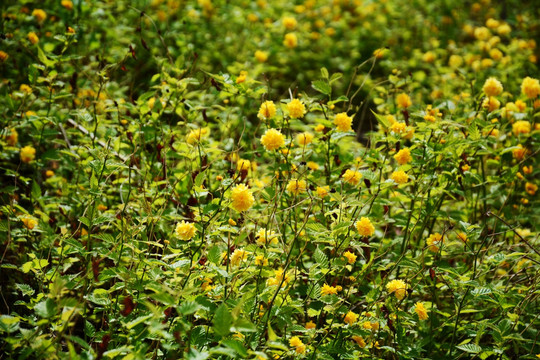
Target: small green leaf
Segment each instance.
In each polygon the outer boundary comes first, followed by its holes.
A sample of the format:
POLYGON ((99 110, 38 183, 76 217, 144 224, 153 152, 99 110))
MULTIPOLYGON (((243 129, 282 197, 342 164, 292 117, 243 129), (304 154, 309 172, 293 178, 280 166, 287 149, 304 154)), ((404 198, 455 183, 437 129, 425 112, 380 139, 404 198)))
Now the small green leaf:
POLYGON ((459 345, 455 347, 457 348, 468 353, 472 353, 476 354, 482 351, 482 348, 479 346, 478 345, 469 343, 470 344, 459 345))
POLYGON ((38 57, 41 62, 47 67, 53 67, 56 63, 56 61, 48 59, 44 52, 43 51, 39 46, 38 49, 38 57))
POLYGON ((317 91, 326 95, 330 95, 331 93, 331 89, 330 85, 326 82, 321 80, 317 80, 312 82, 312 87, 317 91))
POLYGON ((47 299, 35 305, 34 310, 38 316, 42 317, 43 318, 49 318, 56 314, 56 305, 55 303, 52 299, 48 298, 47 299))

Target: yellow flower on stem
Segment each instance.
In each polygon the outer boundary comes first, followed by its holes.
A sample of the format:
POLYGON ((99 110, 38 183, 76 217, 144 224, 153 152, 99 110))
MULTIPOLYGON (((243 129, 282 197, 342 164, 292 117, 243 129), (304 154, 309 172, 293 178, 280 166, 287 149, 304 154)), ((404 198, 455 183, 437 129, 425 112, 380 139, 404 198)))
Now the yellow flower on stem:
POLYGON ((297 99, 292 99, 287 105, 287 109, 289 113, 290 118, 294 119, 301 118, 303 117, 306 112, 305 106, 304 105, 301 101, 297 99))
POLYGON ((272 151, 277 149, 283 146, 285 142, 284 141, 284 136, 279 130, 273 129, 268 129, 265 133, 261 138, 260 140, 262 145, 264 146, 267 151, 272 151))
POLYGON ((368 237, 373 235, 375 231, 375 229, 369 218, 365 217, 360 217, 362 218, 358 221, 357 221, 355 225, 357 230, 361 236, 368 237))
POLYGON ((176 234, 180 239, 185 240, 189 240, 194 237, 195 233, 196 233, 196 229, 193 223, 189 223, 185 221, 181 221, 183 222, 178 223, 175 230, 176 234))
POLYGON ((342 176, 345 182, 346 182, 352 185, 357 185, 360 181, 362 177, 362 174, 358 171, 349 169, 345 171, 345 172, 342 176))
POLYGON ((428 318, 428 314, 426 309, 423 303, 421 302, 417 302, 415 305, 415 311, 417 314, 419 319, 422 320, 427 320, 428 318))
POLYGON ((387 290, 390 294, 394 294, 397 299, 402 300, 405 296, 407 291, 407 284, 402 280, 397 279, 390 281, 386 286, 387 290))
POLYGON ((359 316, 359 315, 351 311, 349 311, 345 316, 343 320, 346 323, 350 325, 353 325, 357 320, 359 316))
POLYGON ((290 180, 286 188, 286 190, 294 195, 298 195, 298 194, 306 192, 307 186, 306 181, 304 180, 293 179, 291 180, 290 180))
POLYGON ((22 162, 28 163, 34 160, 35 159, 36 149, 31 146, 24 146, 20 151, 20 157, 22 162))
POLYGON ((232 201, 231 205, 236 211, 241 212, 245 211, 252 207, 255 201, 251 191, 246 185, 242 184, 237 184, 232 190, 230 197, 232 201))

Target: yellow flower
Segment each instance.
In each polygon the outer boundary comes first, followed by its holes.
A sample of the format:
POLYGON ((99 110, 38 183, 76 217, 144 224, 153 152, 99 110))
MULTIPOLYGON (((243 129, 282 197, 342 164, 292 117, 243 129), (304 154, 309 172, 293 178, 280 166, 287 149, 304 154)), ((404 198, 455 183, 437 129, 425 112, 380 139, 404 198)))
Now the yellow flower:
POLYGON ((331 286, 325 283, 322 288, 321 290, 321 294, 324 295, 328 295, 337 294, 338 291, 336 287, 331 286))
POLYGON ((237 224, 235 220, 231 218, 229 218, 228 221, 229 225, 234 226, 238 225, 237 224))
POLYGON ((521 85, 521 89, 522 93, 530 99, 535 99, 540 93, 540 84, 539 80, 534 78, 529 77, 525 77, 527 78, 524 78, 521 85))
POLYGON ((401 300, 405 297, 407 288, 407 284, 402 280, 397 279, 390 281, 386 286, 387 290, 390 294, 394 294, 397 299, 401 300))
POLYGON ((449 66, 453 68, 459 68, 463 63, 463 59, 461 56, 457 55, 451 55, 449 59, 449 66))
POLYGON ((265 102, 261 104, 258 114, 258 118, 262 120, 266 120, 271 118, 275 116, 276 112, 276 107, 273 101, 265 101, 265 102))
POLYGON ((5 52, 0 50, 0 61, 4 62, 5 61, 9 58, 9 55, 5 52))
POLYGON ((98 210, 100 211, 104 211, 108 209, 108 207, 107 206, 103 204, 99 204, 97 207, 98 210))
POLYGON ((423 54, 422 58, 424 62, 431 63, 436 59, 434 58, 436 58, 434 53, 430 51, 427 51, 427 52, 423 54))
POLYGON ((398 107, 402 108, 406 108, 405 109, 411 106, 412 104, 410 97, 406 94, 405 93, 401 93, 397 96, 396 100, 398 107))
POLYGON ((407 182, 408 180, 408 176, 404 171, 400 170, 392 173, 391 178, 393 180, 398 184, 402 184, 407 182))
POLYGON ((240 71, 240 73, 236 80, 236 83, 239 84, 245 82, 248 74, 247 71, 240 71))
POLYGON ((61 3, 62 6, 68 10, 72 10, 73 8, 73 2, 70 0, 62 0, 61 3))
POLYGON ((291 180, 290 180, 286 188, 286 190, 294 195, 298 195, 298 194, 306 192, 307 186, 306 181, 304 180, 293 179, 291 180))
POLYGON ((312 321, 310 321, 306 323, 305 328, 309 330, 310 329, 314 329, 316 328, 316 324, 312 321))
POLYGON ((237 170, 249 170, 251 166, 251 162, 249 160, 243 159, 239 159, 237 162, 237 170))
POLYGON ((189 132, 186 139, 187 143, 192 145, 202 140, 202 138, 207 136, 209 132, 210 131, 206 128, 197 128, 199 129, 194 129, 189 132))
POLYGON ((305 146, 311 143, 314 137, 314 135, 308 132, 303 132, 305 133, 298 134, 296 138, 298 145, 303 146, 305 146))
POLYGON ((185 240, 189 240, 194 237, 195 233, 196 233, 196 229, 193 223, 189 223, 185 221, 181 221, 183 222, 178 223, 175 230, 176 234, 180 239, 185 240))
POLYGON ((289 275, 285 274, 282 268, 279 268, 281 269, 274 270, 274 278, 271 278, 267 280, 267 285, 271 286, 274 285, 279 285, 283 279, 283 283, 287 284, 289 280, 289 275))
POLYGON ((356 344, 362 348, 364 348, 366 345, 366 343, 362 336, 355 335, 351 337, 356 343, 356 344))
POLYGON ((525 185, 526 192, 530 195, 535 195, 536 191, 538 190, 538 186, 532 183, 528 182, 525 185))
POLYGON ((273 231, 269 231, 265 229, 260 229, 256 235, 256 240, 257 244, 262 245, 273 244, 277 244, 278 242, 278 235, 273 231))
POLYGON ((428 314, 426 309, 423 303, 421 302, 416 302, 415 307, 415 311, 417 314, 419 319, 422 320, 427 320, 428 318, 428 314))
POLYGON ((530 166, 523 166, 523 168, 522 169, 525 174, 528 175, 532 173, 533 169, 532 165, 528 165, 530 166))
POLYGON ((522 145, 520 144, 518 144, 517 148, 513 150, 512 151, 513 157, 517 160, 519 161, 523 159, 527 152, 527 149, 522 147, 522 145))
POLYGON ((284 17, 283 20, 283 24, 287 30, 292 30, 296 28, 297 24, 297 20, 293 17, 284 17))
POLYGON ((39 42, 39 38, 36 34, 35 32, 29 32, 27 38, 28 36, 28 40, 33 44, 37 44, 39 42))
POLYGON ((267 151, 272 151, 277 149, 283 146, 284 144, 284 136, 279 130, 273 129, 268 129, 265 133, 261 138, 260 140, 262 145, 264 146, 267 151))
POLYGON ((6 139, 7 144, 11 146, 15 146, 17 144, 18 140, 18 132, 15 130, 17 129, 12 128, 10 132, 10 135, 7 136, 6 139))
POLYGON ((267 61, 268 57, 268 53, 264 51, 258 50, 256 50, 254 55, 257 61, 261 63, 263 63, 267 61))
POLYGON ((466 242, 468 241, 467 235, 463 232, 459 232, 457 235, 457 236, 461 241, 466 242))
POLYGON ((46 177, 50 177, 49 178, 53 176, 54 176, 54 171, 50 170, 47 170, 45 173, 46 177))
POLYGON ((343 321, 348 324, 351 325, 353 325, 357 320, 359 316, 359 315, 351 311, 349 311, 345 316, 343 321))
POLYGON ((31 146, 24 146, 20 151, 20 157, 22 162, 28 163, 34 160, 35 159, 36 149, 31 146))
POLYGON ((310 162, 307 162, 306 166, 311 170, 317 170, 319 169, 319 165, 316 163, 312 161, 308 161, 310 162))
POLYGON ((390 129, 393 133, 397 134, 401 134, 405 132, 406 130, 406 124, 401 122, 395 122, 395 123, 391 125, 390 129))
POLYGON ((322 124, 319 124, 315 126, 315 131, 318 132, 323 132, 325 128, 326 127, 322 124))
POLYGON ((530 122, 523 120, 519 120, 521 121, 516 121, 512 126, 512 128, 514 135, 518 136, 520 134, 526 134, 530 133, 531 129, 531 125, 530 122))
POLYGON ((485 98, 482 103, 482 107, 488 110, 488 112, 492 112, 500 108, 500 101, 494 97, 487 97, 489 98, 485 98))
POLYGON ((361 236, 368 237, 373 235, 375 231, 375 229, 369 218, 365 217, 360 217, 362 218, 358 221, 357 221, 355 225, 357 230, 361 236))
POLYGON ((303 344, 303 343, 298 336, 294 336, 289 340, 289 344, 290 346, 295 348, 296 353, 301 354, 302 354, 305 352, 306 348, 305 344, 303 344))
POLYGON ((45 11, 41 9, 34 9, 32 13, 32 17, 33 15, 39 22, 43 22, 47 17, 47 15, 45 11))
POLYGON ((286 33, 285 36, 283 43, 286 47, 291 48, 291 49, 296 47, 298 43, 298 41, 297 37, 295 33, 286 33))
POLYGON ((343 255, 347 260, 349 264, 352 264, 356 262, 357 256, 355 254, 348 251, 346 251, 343 255))
POLYGON ((21 218, 21 220, 26 228, 30 230, 32 230, 38 223, 38 221, 32 217, 28 216, 25 216, 21 218))
POLYGON ((288 108, 289 115, 292 119, 301 118, 303 117, 306 112, 305 106, 304 105, 301 101, 297 99, 292 99, 287 105, 287 110, 288 108))
POLYGON ((330 186, 324 186, 322 187, 317 187, 316 190, 317 195, 321 198, 326 198, 324 197, 328 196, 330 188, 328 187, 330 186))
POLYGON ((343 112, 335 115, 334 122, 334 123, 339 131, 343 132, 347 132, 352 130, 352 118, 347 115, 347 113, 343 112))
POLYGON ((268 259, 265 258, 264 255, 257 255, 255 258, 255 265, 258 266, 264 266, 268 265, 268 259))
POLYGON ((489 77, 485 82, 482 89, 485 94, 489 97, 496 96, 502 93, 503 89, 503 86, 500 81, 493 77, 489 77))
POLYGON ((20 91, 28 95, 32 94, 32 89, 29 85, 25 84, 21 84, 19 88, 20 91))
POLYGON ((373 56, 378 59, 382 59, 387 51, 387 49, 385 48, 379 48, 375 50, 374 49, 373 56))
POLYGON ((439 244, 441 244, 444 240, 442 235, 438 233, 436 233, 430 235, 427 240, 428 250, 435 253, 439 251, 439 244))
POLYGON ((412 160, 412 159, 409 148, 403 148, 405 149, 401 149, 398 153, 394 155, 394 159, 398 162, 399 165, 403 165, 406 164, 412 160))
POLYGON ((230 260, 232 266, 237 266, 243 261, 247 259, 249 253, 244 250, 240 249, 236 249, 231 255, 230 260))
POLYGON ((231 205, 236 211, 240 212, 245 211, 252 207, 255 201, 251 191, 246 185, 242 184, 237 184, 232 190, 230 197, 232 201, 231 205))
POLYGON ((361 173, 355 170, 347 169, 343 175, 342 176, 345 182, 346 182, 352 185, 357 185, 360 181, 362 177, 361 173))

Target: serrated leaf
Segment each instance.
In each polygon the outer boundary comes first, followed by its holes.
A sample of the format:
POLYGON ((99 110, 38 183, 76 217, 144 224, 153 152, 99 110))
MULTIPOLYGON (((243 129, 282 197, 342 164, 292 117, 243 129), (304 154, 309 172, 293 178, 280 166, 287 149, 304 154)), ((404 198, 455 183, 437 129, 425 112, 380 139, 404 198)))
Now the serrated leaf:
POLYGON ((44 52, 43 51, 39 46, 38 49, 38 59, 47 67, 53 67, 56 63, 56 61, 48 59, 44 52))
POLYGON ((185 315, 193 314, 194 313, 202 307, 198 304, 198 303, 190 301, 186 301, 179 306, 178 309, 179 312, 185 315))
POLYGON ((328 268, 328 259, 326 255, 319 249, 321 248, 317 248, 314 253, 314 258, 318 265, 322 268, 328 268))
POLYGON ((225 304, 221 304, 216 311, 213 321, 214 329, 217 334, 221 336, 225 336, 229 334, 231 325, 233 320, 232 316, 230 312, 227 308, 225 304))
POLYGON ((482 348, 479 346, 478 345, 469 343, 470 344, 459 345, 455 347, 457 348, 468 353, 472 353, 476 354, 482 351, 482 348))
POLYGON ((49 318, 56 314, 56 305, 54 301, 50 298, 47 298, 47 299, 35 305, 34 310, 38 316, 42 317, 43 318, 49 318))
POLYGON ((331 93, 331 89, 330 85, 326 82, 321 80, 317 80, 312 82, 312 87, 317 91, 321 93, 326 95, 330 95, 331 93))

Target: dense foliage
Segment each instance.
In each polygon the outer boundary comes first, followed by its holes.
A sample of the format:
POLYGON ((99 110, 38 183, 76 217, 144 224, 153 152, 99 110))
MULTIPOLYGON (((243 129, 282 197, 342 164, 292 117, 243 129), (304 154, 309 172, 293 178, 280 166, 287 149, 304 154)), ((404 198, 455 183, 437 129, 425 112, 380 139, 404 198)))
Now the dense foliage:
POLYGON ((540 299, 540 215, 539 200, 540 86, 537 66, 540 10, 533 2, 362 0, 305 1, 145 0, 130 1, 50 0, 5 0, 0 5, 0 200, 0 359, 226 359, 358 359, 531 359, 539 357, 540 299))

